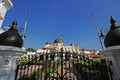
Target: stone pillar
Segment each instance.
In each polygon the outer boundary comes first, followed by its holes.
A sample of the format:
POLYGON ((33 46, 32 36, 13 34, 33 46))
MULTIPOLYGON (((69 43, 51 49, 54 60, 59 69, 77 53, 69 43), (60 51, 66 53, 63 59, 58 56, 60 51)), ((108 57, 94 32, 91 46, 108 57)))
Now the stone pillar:
POLYGON ((13 4, 11 0, 0 0, 0 29, 2 26, 2 24, 7 11, 12 8, 13 4))
POLYGON ((111 71, 114 73, 112 74, 113 80, 120 80, 120 46, 110 46, 112 47, 107 47, 103 52, 104 56, 105 54, 106 60, 107 62, 111 61, 113 63, 109 66, 111 66, 111 71))
POLYGON ((17 65, 17 60, 21 58, 20 57, 25 53, 25 50, 21 48, 8 46, 0 46, 0 80, 14 80, 15 78, 15 72, 17 65))

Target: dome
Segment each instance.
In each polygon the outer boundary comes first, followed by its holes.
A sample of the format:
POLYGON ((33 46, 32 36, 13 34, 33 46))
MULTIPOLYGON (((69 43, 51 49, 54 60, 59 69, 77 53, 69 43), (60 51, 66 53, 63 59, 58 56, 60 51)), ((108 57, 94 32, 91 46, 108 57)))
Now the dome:
POLYGON ((55 43, 64 43, 63 38, 62 40, 59 36, 54 42, 55 43))
POLYGON ((105 47, 116 46, 116 45, 120 45, 120 27, 112 17, 111 16, 111 21, 110 19, 111 25, 110 30, 107 34, 104 40, 104 43, 105 47))
POLYGON ((15 19, 11 26, 9 30, 4 32, 0 34, 0 45, 9 46, 20 47, 20 49, 23 45, 23 41, 20 35, 19 35, 16 25, 17 27, 17 22, 15 19))
POLYGON ((44 44, 49 45, 50 45, 50 42, 48 41, 44 44))

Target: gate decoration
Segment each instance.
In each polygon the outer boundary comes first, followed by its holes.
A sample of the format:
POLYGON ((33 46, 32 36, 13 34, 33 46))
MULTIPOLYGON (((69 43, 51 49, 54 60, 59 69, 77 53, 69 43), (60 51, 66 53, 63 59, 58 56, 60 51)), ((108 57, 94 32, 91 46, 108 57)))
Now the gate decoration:
POLYGON ((33 58, 29 61, 21 62, 18 66, 16 70, 16 75, 15 80, 113 80, 111 79, 109 74, 111 73, 106 64, 105 60, 104 59, 100 60, 102 61, 96 62, 88 58, 88 56, 75 53, 65 52, 50 52, 52 53, 40 54, 38 55, 33 58))

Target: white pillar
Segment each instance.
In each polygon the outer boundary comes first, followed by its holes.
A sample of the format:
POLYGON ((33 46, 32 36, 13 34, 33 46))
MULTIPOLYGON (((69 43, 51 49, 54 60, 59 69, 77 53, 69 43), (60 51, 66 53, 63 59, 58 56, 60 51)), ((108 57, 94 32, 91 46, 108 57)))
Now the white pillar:
POLYGON ((111 46, 113 47, 109 47, 104 50, 103 53, 105 55, 106 59, 106 61, 112 61, 113 66, 112 64, 111 66, 111 69, 113 73, 112 75, 113 79, 114 80, 120 80, 120 46, 111 46))
POLYGON ((1 0, 0 3, 0 28, 1 28, 3 21, 7 11, 12 8, 13 4, 12 4, 11 0, 1 0))
POLYGON ((21 58, 20 57, 26 52, 21 48, 14 47, 8 46, 0 46, 0 80, 14 80, 15 78, 15 72, 17 65, 17 60, 21 58))
POLYGON ((1 28, 2 26, 2 22, 3 24, 4 18, 5 16, 7 11, 12 8, 13 4, 11 1, 12 0, 0 0, 0 33, 4 32, 3 31, 1 28))

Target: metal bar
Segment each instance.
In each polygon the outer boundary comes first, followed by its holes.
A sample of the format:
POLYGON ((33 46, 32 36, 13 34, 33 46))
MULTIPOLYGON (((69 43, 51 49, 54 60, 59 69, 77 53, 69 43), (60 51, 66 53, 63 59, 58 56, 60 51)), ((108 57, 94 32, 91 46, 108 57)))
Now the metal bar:
POLYGON ((61 78, 60 76, 61 80, 63 79, 63 52, 59 53, 61 54, 61 78))
POLYGON ((19 65, 17 65, 15 72, 16 72, 15 76, 15 80, 17 80, 18 73, 19 69, 19 65))

